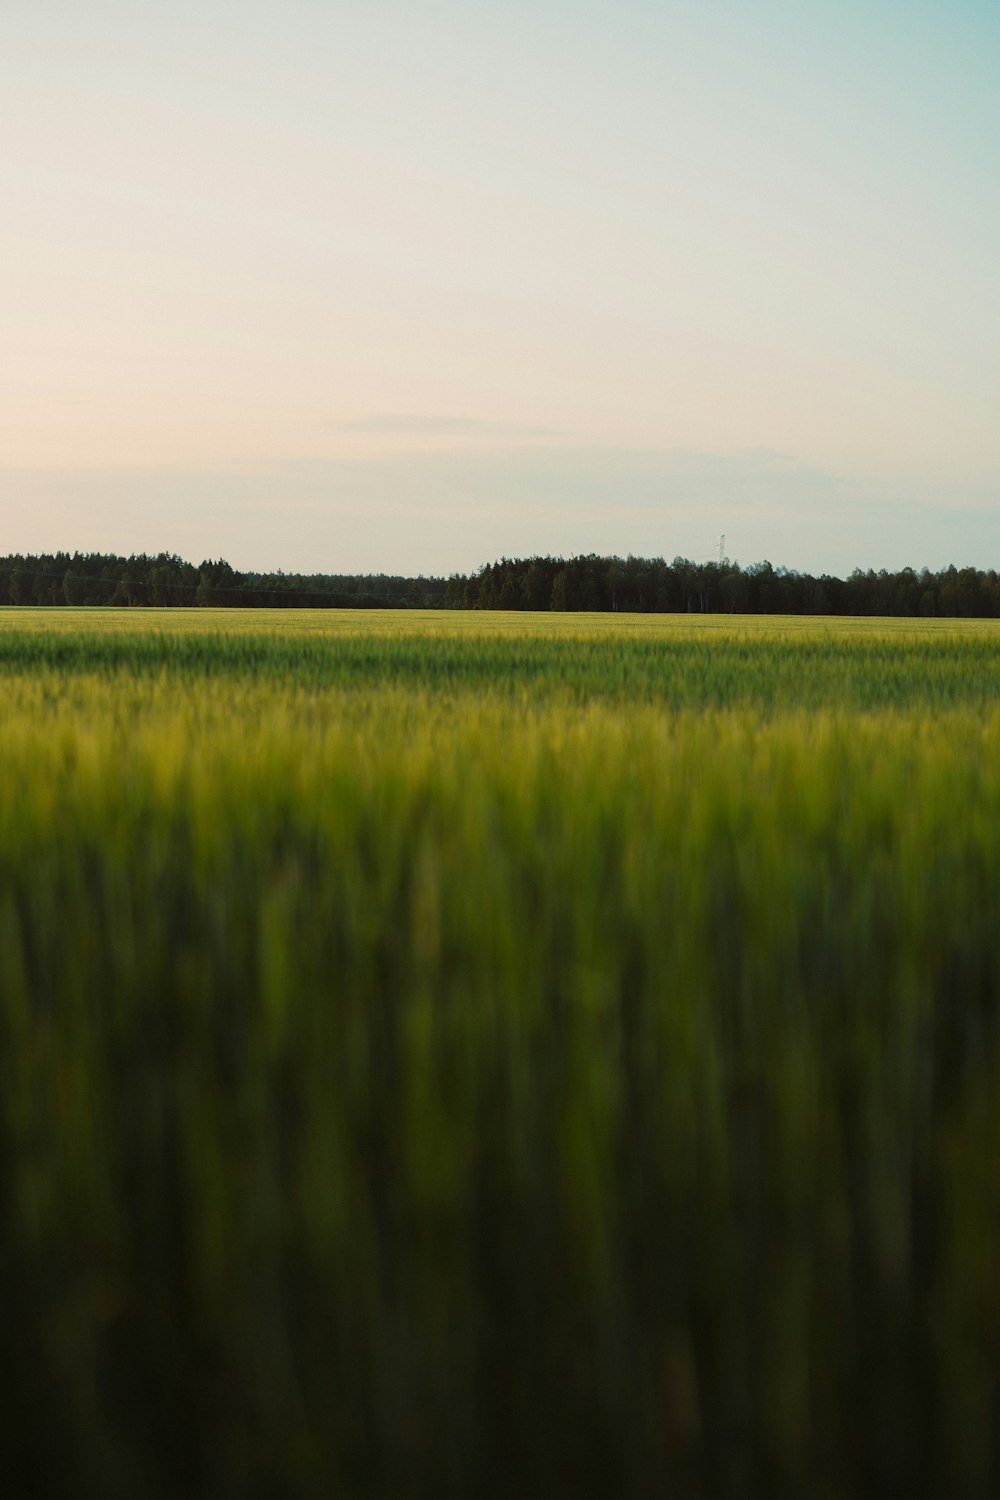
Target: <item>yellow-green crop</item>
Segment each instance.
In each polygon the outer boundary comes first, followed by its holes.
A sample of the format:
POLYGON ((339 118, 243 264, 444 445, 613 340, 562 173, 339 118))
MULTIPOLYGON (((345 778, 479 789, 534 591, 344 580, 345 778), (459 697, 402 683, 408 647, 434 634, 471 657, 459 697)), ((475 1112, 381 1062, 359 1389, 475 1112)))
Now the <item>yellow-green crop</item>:
POLYGON ((8 1375, 0 1426, 13 1493, 107 1496, 993 1494, 1000 1475, 994 1431, 1000 1372, 1000 1051, 1000 626, 970 623, 284 613, 0 611, 0 1239, 8 1375))

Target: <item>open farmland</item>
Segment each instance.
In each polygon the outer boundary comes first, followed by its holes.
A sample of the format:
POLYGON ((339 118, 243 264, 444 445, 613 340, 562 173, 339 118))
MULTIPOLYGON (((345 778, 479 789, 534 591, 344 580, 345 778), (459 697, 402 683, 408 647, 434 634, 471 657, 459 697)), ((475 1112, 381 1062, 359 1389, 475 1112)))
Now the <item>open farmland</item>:
POLYGON ((660 616, 0 611, 0 1264, 6 1352, 0 1426, 9 1493, 93 1496, 439 1496, 997 1494, 1000 1481, 1000 625, 660 616))

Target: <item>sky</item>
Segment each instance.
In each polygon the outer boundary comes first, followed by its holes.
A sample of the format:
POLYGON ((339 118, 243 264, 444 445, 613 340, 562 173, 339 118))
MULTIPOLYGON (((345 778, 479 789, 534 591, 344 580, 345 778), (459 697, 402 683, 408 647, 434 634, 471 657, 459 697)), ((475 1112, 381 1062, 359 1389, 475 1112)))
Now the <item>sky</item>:
POLYGON ((843 574, 854 568, 1000 564, 1000 6, 989 0, 575 0, 127 0, 6 0, 0 27, 0 551, 165 551, 284 571, 453 573, 504 555, 590 552, 711 558, 723 533, 730 558, 843 574))

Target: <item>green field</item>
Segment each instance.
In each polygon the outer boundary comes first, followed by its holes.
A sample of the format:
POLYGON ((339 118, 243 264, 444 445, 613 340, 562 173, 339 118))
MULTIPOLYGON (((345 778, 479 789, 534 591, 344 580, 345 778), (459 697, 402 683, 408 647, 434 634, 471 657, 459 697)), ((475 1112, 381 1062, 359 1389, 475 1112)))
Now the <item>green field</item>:
POLYGON ((0 610, 0 1262, 4 1339, 0 1448, 5 1494, 101 1497, 996 1495, 1000 1475, 1000 625, 986 622, 319 612, 105 612, 0 610))

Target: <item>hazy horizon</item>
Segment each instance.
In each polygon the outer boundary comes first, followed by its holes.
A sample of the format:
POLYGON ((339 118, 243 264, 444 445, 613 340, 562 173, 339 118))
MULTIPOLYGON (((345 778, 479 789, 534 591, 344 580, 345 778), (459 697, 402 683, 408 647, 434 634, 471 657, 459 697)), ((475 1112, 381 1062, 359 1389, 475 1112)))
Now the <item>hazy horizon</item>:
POLYGON ((0 389, 0 551, 160 551, 228 559, 236 568, 336 572, 466 573, 502 554, 607 552, 709 558, 722 531, 731 557, 841 575, 855 567, 1000 565, 1000 183, 1000 11, 971 0, 944 9, 924 3, 676 3, 369 3, 145 3, 99 0, 87 7, 41 1, 7 21, 0 65, 0 123, 4 129, 0 389))

